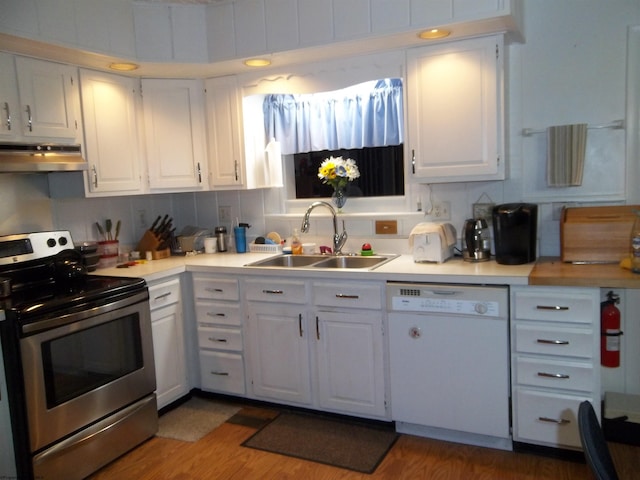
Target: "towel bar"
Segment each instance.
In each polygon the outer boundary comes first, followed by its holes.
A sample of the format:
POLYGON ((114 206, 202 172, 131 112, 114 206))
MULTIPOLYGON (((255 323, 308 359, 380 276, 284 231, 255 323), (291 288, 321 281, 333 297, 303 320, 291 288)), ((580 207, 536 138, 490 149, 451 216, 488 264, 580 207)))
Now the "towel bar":
MULTIPOLYGON (((586 128, 591 129, 608 129, 606 128, 615 129, 625 129, 624 120, 620 119, 622 120, 617 120, 607 124, 597 125, 590 125, 586 128)), ((546 133, 547 129, 539 129, 525 128, 521 131, 523 136, 530 136, 536 134, 546 133)))

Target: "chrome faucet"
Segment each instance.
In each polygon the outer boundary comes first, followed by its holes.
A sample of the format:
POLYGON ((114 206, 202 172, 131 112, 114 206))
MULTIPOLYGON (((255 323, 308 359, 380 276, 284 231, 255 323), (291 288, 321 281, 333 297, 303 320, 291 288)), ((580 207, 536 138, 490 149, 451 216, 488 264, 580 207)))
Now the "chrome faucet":
POLYGON ((335 210, 329 203, 322 201, 315 201, 307 209, 304 216, 301 228, 301 233, 307 233, 309 230, 309 218, 312 210, 319 206, 324 206, 331 211, 333 218, 334 235, 333 236, 333 252, 335 256, 341 254, 341 250, 345 243, 348 237, 345 227, 344 220, 342 222, 342 233, 338 234, 337 219, 337 215, 335 210))

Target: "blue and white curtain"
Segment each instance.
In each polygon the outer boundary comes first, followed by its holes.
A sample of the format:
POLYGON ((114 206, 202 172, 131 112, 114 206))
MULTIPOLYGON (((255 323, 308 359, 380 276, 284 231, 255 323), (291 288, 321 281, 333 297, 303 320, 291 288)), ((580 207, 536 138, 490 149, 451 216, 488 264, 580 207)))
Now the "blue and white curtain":
POLYGON ((263 105, 266 138, 273 138, 280 142, 283 155, 315 151, 399 145, 403 143, 403 124, 402 79, 385 79, 376 82, 373 89, 369 88, 365 91, 343 90, 344 94, 340 98, 336 98, 336 92, 313 94, 270 94, 265 97, 263 105))

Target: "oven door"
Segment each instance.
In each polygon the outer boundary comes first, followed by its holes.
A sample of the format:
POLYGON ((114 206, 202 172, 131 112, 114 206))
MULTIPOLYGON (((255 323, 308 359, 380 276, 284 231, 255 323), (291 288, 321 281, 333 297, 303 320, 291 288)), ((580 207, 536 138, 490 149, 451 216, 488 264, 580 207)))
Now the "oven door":
POLYGON ((144 292, 78 313, 29 324, 28 329, 43 328, 35 333, 24 332, 20 341, 31 451, 35 452, 135 402, 155 390, 155 375, 148 292, 144 292))

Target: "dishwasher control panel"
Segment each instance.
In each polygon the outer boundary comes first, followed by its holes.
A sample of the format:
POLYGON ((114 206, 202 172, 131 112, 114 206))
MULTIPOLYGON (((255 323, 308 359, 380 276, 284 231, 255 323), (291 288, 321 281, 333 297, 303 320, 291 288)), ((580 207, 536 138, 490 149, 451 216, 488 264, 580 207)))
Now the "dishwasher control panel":
POLYGON ((447 314, 504 318, 508 318, 508 288, 500 286, 477 286, 433 284, 409 284, 389 282, 387 286, 387 302, 389 311, 396 311, 424 313, 447 314))

